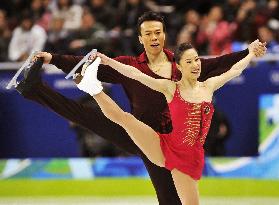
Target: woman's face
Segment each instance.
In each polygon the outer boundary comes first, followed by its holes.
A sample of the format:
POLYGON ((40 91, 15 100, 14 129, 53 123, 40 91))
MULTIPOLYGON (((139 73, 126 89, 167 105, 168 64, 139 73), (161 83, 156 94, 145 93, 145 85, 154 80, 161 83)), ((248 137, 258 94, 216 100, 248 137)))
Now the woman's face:
POLYGON ((198 79, 200 75, 201 71, 201 62, 197 52, 195 49, 192 48, 185 51, 184 52, 181 57, 179 64, 179 68, 182 73, 183 77, 189 78, 192 79, 198 79))

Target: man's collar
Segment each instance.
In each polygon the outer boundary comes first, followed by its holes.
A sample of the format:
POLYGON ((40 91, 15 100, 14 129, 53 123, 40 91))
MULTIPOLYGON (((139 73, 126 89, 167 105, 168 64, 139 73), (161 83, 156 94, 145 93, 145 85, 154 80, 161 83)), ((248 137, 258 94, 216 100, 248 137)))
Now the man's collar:
MULTIPOLYGON (((170 62, 174 62, 175 61, 173 52, 169 50, 164 48, 163 50, 167 57, 170 62)), ((137 59, 139 63, 147 63, 148 61, 147 57, 146 52, 144 52, 140 54, 137 59)))

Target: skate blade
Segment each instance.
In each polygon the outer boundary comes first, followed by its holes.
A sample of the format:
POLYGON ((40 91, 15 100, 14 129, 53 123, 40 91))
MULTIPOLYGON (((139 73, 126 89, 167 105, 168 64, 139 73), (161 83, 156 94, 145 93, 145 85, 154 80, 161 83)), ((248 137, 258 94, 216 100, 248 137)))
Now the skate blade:
POLYGON ((6 89, 11 89, 12 87, 16 87, 17 85, 17 79, 18 77, 27 66, 33 66, 31 65, 33 57, 36 55, 37 51, 35 51, 31 53, 27 59, 16 73, 10 81, 6 87, 6 89))
POLYGON ((75 77, 75 73, 78 68, 85 62, 87 61, 90 56, 91 55, 97 52, 97 49, 93 49, 85 56, 84 57, 72 70, 71 70, 65 78, 68 79, 71 77, 75 78, 73 77, 75 77))

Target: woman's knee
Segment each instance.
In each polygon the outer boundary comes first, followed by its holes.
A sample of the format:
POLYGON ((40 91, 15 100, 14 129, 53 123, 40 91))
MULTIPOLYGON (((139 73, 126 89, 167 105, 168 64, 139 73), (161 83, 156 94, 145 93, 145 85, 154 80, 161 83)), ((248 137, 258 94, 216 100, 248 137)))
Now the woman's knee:
POLYGON ((149 159, 151 162, 157 166, 164 168, 165 168, 165 160, 163 156, 150 156, 149 159))

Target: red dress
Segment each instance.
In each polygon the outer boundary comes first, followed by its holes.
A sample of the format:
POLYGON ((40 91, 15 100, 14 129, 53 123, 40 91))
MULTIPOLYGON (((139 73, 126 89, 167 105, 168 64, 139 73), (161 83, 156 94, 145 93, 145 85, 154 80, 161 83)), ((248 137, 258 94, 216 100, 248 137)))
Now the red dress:
POLYGON ((214 110, 213 104, 209 102, 195 103, 191 103, 184 100, 181 96, 177 87, 172 101, 168 104, 171 116, 173 127, 173 131, 168 134, 160 134, 159 132, 161 148, 164 154, 165 158, 165 166, 169 171, 175 168, 197 180, 201 178, 203 168, 204 164, 204 152, 203 145, 210 126, 211 121, 214 110))

